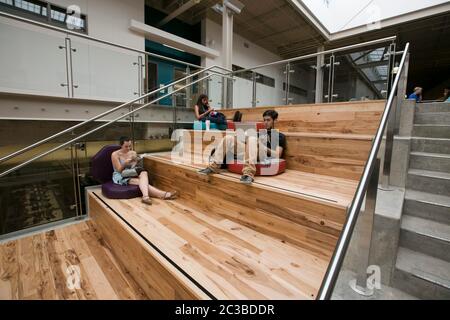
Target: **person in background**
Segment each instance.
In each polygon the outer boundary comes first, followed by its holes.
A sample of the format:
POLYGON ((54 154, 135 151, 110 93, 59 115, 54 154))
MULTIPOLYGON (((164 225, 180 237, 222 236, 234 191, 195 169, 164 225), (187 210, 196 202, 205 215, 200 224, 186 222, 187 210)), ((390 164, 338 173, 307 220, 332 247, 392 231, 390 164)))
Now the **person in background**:
POLYGON ((212 123, 221 124, 226 124, 226 119, 223 117, 211 107, 209 105, 209 99, 207 95, 203 94, 201 95, 200 95, 196 104, 194 107, 195 115, 197 120, 200 121, 204 122, 208 120, 212 123))
POLYGON ((122 148, 112 153, 111 158, 114 170, 112 179, 115 184, 122 185, 138 185, 143 195, 142 202, 151 206, 152 202, 150 196, 159 198, 165 200, 173 200, 177 198, 178 194, 177 192, 166 192, 158 189, 150 185, 147 171, 143 170, 139 170, 136 177, 123 177, 122 174, 124 170, 131 168, 135 165, 138 159, 137 153, 132 150, 132 142, 130 138, 126 137, 121 137, 119 142, 121 147, 122 148))
POLYGON ((450 87, 446 87, 444 90, 444 94, 442 98, 439 99, 440 101, 445 102, 450 102, 450 87))
POLYGON ((420 102, 422 101, 422 97, 423 89, 420 87, 416 87, 411 95, 409 95, 408 100, 415 100, 416 102, 420 102))

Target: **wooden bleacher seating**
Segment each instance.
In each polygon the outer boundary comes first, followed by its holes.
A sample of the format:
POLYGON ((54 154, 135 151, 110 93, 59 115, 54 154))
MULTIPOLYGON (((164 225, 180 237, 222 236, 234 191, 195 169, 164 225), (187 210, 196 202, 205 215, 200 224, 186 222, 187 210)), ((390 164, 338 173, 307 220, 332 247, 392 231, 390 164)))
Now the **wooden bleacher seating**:
MULTIPOLYGON (((366 102, 242 109, 243 121, 260 121, 264 110, 275 109, 280 113, 277 128, 287 135, 286 161, 288 169, 281 175, 273 177, 256 177, 254 184, 250 186, 239 184, 239 175, 227 172, 206 177, 199 176, 196 171, 205 165, 204 160, 197 164, 174 163, 170 152, 150 155, 145 158, 144 164, 154 185, 163 189, 178 190, 182 196, 176 201, 155 200, 153 206, 147 208, 138 200, 110 200, 102 196, 98 189, 89 192, 90 213, 106 241, 110 242, 120 260, 126 264, 134 278, 141 280, 148 297, 167 299, 315 299, 346 217, 346 211, 352 200, 385 104, 383 100, 366 102)), ((202 136, 215 136, 219 140, 225 132, 196 132, 202 136)), ((190 156, 204 151, 191 148, 186 154, 190 156)), ((235 110, 225 110, 226 117, 231 117, 235 110)), ((210 142, 202 142, 206 148, 210 142)))

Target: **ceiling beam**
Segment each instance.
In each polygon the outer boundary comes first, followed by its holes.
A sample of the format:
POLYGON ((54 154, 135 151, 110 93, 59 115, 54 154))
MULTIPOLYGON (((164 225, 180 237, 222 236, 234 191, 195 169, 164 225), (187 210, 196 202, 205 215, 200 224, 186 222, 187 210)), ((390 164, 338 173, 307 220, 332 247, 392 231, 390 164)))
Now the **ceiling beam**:
POLYGON ((185 3, 178 8, 162 20, 158 23, 158 27, 162 27, 163 26, 180 15, 187 11, 193 7, 201 2, 203 0, 189 0, 189 1, 185 3))
POLYGON ((387 60, 384 60, 380 61, 373 61, 365 63, 359 64, 355 64, 356 67, 360 69, 371 68, 371 67, 382 66, 386 66, 388 65, 388 61, 387 60))

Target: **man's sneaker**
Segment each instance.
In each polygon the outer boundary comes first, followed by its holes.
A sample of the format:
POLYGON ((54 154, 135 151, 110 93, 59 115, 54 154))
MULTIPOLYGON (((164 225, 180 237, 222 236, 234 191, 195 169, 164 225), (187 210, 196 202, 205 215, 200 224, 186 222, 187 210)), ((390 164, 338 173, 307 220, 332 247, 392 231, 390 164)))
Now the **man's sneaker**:
POLYGON ((199 170, 198 173, 198 174, 205 175, 209 175, 214 173, 216 172, 212 169, 208 167, 207 168, 199 170))
POLYGON ((244 184, 248 184, 248 185, 253 183, 254 179, 252 177, 245 175, 243 175, 240 180, 240 182, 244 184))

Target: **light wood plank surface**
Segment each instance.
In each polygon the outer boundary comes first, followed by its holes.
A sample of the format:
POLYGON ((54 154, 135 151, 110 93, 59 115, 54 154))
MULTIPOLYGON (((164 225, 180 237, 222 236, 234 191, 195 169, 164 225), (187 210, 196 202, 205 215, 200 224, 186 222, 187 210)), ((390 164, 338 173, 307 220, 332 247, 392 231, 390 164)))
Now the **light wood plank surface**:
MULTIPOLYGON (((317 201, 323 200, 329 203, 334 203, 341 207, 346 208, 352 200, 357 186, 357 182, 351 179, 340 178, 288 169, 284 173, 276 176, 256 176, 254 186, 259 187, 264 187, 277 188, 276 192, 284 192, 297 194, 300 198, 302 196, 316 198, 317 201)), ((168 163, 172 163, 170 151, 147 156, 147 158, 162 161, 168 163)), ((236 182, 240 179, 240 175, 223 170, 218 175, 232 178, 236 182)), ((196 170, 205 167, 205 164, 179 164, 196 170)))
POLYGON ((93 225, 89 221, 80 223, 13 241, 0 245, 0 300, 74 300, 106 299, 111 300, 122 299, 148 299, 142 288, 122 267, 93 225), (80 289, 67 287, 67 269, 71 266, 77 266, 80 271, 80 289))
POLYGON ((221 110, 228 119, 232 119, 234 113, 238 110, 243 113, 242 121, 262 121, 262 115, 265 110, 274 109, 279 113, 279 118, 276 128, 284 132, 303 132, 324 133, 331 132, 345 134, 365 134, 374 135, 379 124, 380 118, 385 106, 385 101, 379 100, 375 101, 362 101, 326 104, 309 104, 303 105, 273 106, 250 108, 221 110))
MULTIPOLYGON (((182 200, 166 201, 155 199, 152 206, 143 205, 139 199, 127 200, 113 200, 103 197, 100 192, 92 191, 129 223, 162 252, 216 298, 223 299, 315 299, 329 260, 318 257, 303 249, 220 216, 198 210, 186 205, 182 200)), ((134 258, 130 258, 130 263, 135 263, 134 258)))
POLYGON ((323 198, 307 193, 301 193, 286 189, 277 188, 270 184, 255 183, 250 186, 239 183, 239 175, 220 174, 208 176, 202 176, 197 173, 197 168, 173 163, 165 159, 154 157, 145 157, 144 163, 153 184, 162 189, 178 190, 181 194, 180 199, 190 207, 223 217, 247 226, 259 232, 267 234, 305 249, 315 255, 327 258, 331 256, 346 217, 346 206, 339 203, 337 199, 323 198))
MULTIPOLYGON (((108 243, 118 260, 122 262, 131 276, 136 280, 150 299, 165 300, 181 300, 204 299, 211 299, 211 297, 197 286, 189 279, 189 275, 183 274, 183 269, 175 267, 158 248, 148 242, 150 239, 140 234, 140 229, 133 229, 134 223, 139 216, 135 214, 135 210, 134 205, 131 200, 123 200, 123 205, 131 214, 128 216, 120 216, 114 213, 109 206, 111 201, 104 202, 93 193, 91 191, 88 201, 89 201, 90 215, 100 234, 104 237, 105 243, 108 243)), ((166 241, 167 245, 176 248, 184 242, 174 238, 166 233, 162 232, 157 235, 166 241)), ((134 200, 148 210, 148 206, 142 204, 138 198, 134 200)), ((101 195, 101 190, 95 193, 101 195)))
MULTIPOLYGON (((284 154, 288 169, 329 176, 355 180, 359 180, 372 145, 372 136, 368 135, 343 134, 331 133, 293 133, 289 132, 285 133, 287 145, 284 154)), ((226 135, 235 135, 235 132, 213 131, 199 131, 187 130, 183 132, 183 138, 180 143, 180 147, 186 150, 185 158, 190 159, 195 163, 208 163, 208 156, 222 138, 226 135)))

